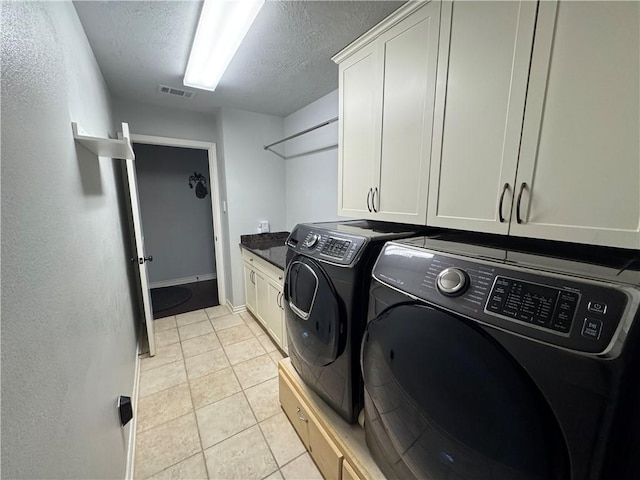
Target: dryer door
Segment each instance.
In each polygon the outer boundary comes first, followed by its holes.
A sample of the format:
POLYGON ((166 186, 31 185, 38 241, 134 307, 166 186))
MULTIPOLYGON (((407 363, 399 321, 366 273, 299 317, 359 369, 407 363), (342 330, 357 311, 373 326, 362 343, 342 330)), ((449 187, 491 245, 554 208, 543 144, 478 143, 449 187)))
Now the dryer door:
POLYGON ((337 358, 340 341, 340 333, 341 325, 338 301, 336 292, 330 280, 320 265, 307 257, 297 256, 288 264, 285 279, 285 311, 289 340, 293 345, 296 351, 310 366, 324 366, 331 363, 337 358))
POLYGON ((369 323, 362 344, 362 365, 366 394, 366 434, 375 456, 384 456, 379 463, 385 466, 389 477, 470 480, 519 480, 570 479, 565 441, 554 415, 537 387, 525 371, 501 345, 477 325, 464 319, 429 307, 423 304, 407 303, 390 307, 369 323))

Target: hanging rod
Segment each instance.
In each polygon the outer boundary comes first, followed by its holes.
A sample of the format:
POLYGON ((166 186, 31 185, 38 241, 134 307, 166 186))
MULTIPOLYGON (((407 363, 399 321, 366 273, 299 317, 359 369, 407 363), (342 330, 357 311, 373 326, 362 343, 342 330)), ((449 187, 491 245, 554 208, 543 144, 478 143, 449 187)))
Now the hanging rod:
POLYGON ((316 125, 309 128, 287 137, 283 139, 268 145, 264 146, 264 150, 268 150, 283 158, 285 158, 277 152, 273 151, 271 147, 306 134, 317 129, 335 122, 338 120, 338 117, 334 117, 334 118, 316 125))

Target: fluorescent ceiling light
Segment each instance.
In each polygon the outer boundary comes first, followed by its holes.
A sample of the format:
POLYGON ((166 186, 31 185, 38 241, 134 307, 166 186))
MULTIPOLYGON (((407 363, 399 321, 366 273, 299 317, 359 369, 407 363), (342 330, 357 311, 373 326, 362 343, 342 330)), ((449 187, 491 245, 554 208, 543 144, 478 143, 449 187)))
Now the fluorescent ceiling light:
POLYGON ((214 91, 230 62, 264 3, 264 0, 205 0, 203 6, 183 82, 185 86, 214 91))

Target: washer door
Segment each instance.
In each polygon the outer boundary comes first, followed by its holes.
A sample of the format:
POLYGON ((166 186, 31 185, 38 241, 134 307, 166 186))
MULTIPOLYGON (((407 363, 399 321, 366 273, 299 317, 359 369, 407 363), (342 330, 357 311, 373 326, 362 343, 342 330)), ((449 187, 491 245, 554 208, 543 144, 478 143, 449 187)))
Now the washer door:
POLYGON ((331 282, 320 265, 307 257, 297 256, 289 263, 285 277, 285 307, 287 327, 290 341, 304 361, 313 366, 325 366, 335 361, 339 352, 341 323, 337 295, 331 282))
POLYGON ((386 457, 382 463, 392 464, 395 471, 386 474, 406 477, 409 471, 416 478, 470 480, 516 480, 569 479, 569 473, 566 445, 554 415, 545 399, 525 371, 502 346, 474 323, 424 305, 411 303, 391 307, 369 323, 363 340, 361 360, 367 398, 365 427, 368 437, 372 436, 386 457))

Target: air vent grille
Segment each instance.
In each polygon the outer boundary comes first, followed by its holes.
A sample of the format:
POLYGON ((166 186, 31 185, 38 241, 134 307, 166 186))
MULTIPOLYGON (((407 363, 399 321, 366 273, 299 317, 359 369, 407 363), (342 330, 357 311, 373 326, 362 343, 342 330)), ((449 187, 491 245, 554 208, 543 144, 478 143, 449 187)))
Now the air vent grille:
POLYGON ((191 98, 195 96, 195 92, 189 91, 184 90, 164 85, 159 85, 158 90, 160 93, 170 95, 182 97, 187 98, 191 98))

